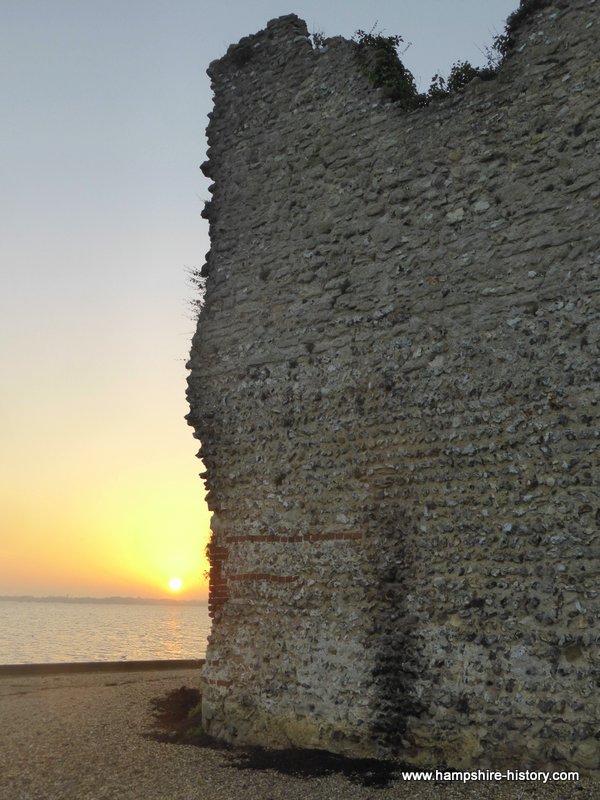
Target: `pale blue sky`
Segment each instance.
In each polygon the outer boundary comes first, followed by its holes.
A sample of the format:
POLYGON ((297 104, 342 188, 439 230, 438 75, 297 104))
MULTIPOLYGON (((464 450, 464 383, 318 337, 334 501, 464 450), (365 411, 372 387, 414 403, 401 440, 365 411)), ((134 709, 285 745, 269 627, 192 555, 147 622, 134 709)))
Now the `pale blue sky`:
MULTIPOLYGON (((0 417, 2 504, 44 500, 51 515, 51 497, 67 497, 92 485, 101 493, 103 484, 121 474, 133 476, 150 469, 171 479, 190 475, 194 503, 203 496, 191 430, 185 425, 185 363, 193 330, 185 267, 201 266, 209 244, 205 223, 200 217, 207 184, 197 167, 205 160, 204 130, 212 96, 205 70, 210 61, 223 55, 229 44, 264 27, 269 19, 293 11, 305 19, 310 30, 350 37, 358 27, 402 35, 411 45, 403 58, 425 91, 434 72, 446 73, 458 58, 483 63, 482 53, 518 0, 419 0, 322 3, 313 0, 240 2, 185 0, 6 0, 0 4, 0 195, 2 291, 0 301, 0 362, 2 366, 0 417)), ((8 521, 0 519, 0 563, 18 534, 17 511, 8 521)), ((33 578, 22 581, 23 588, 35 588, 33 578)), ((40 529, 39 548, 49 539, 40 529)))

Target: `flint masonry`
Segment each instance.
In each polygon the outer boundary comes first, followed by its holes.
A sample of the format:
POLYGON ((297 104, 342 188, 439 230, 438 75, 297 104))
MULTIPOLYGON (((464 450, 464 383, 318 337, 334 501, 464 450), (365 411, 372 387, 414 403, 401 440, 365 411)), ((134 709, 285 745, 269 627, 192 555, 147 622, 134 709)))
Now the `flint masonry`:
POLYGON ((202 677, 204 725, 211 734, 230 741, 321 748, 353 755, 395 755, 415 764, 600 766, 599 310, 600 230, 600 1, 541 2, 516 31, 516 46, 493 82, 472 81, 463 93, 411 113, 384 99, 358 67, 354 44, 336 37, 313 49, 305 23, 293 15, 274 20, 209 66, 215 100, 208 130, 209 157, 202 169, 214 182, 205 213, 210 222, 206 296, 192 348, 189 381, 190 421, 200 442, 212 519, 210 608, 215 621, 202 677))

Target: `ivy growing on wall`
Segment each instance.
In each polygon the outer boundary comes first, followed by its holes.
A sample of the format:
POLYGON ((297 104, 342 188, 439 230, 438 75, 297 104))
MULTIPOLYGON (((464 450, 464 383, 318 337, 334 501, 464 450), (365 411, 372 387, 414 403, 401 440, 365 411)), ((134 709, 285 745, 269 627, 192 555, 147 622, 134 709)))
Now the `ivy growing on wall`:
POLYGON ((403 41, 400 35, 388 36, 357 30, 353 39, 357 44, 357 54, 364 73, 372 82, 376 86, 382 89, 385 97, 391 101, 399 103, 403 108, 410 109, 423 105, 423 96, 418 93, 413 75, 404 65, 398 55, 398 48, 403 41))
POLYGON ((446 97, 452 93, 462 91, 467 84, 476 77, 487 81, 495 76, 499 65, 503 59, 504 36, 498 36, 486 54, 488 62, 485 67, 473 67, 468 61, 459 61, 454 64, 447 79, 437 73, 433 78, 428 93, 418 93, 413 75, 404 65, 398 55, 398 47, 404 41, 400 35, 388 36, 357 30, 353 39, 357 45, 357 55, 363 71, 375 86, 382 89, 383 96, 390 101, 398 103, 401 107, 410 110, 428 105, 432 100, 446 97))

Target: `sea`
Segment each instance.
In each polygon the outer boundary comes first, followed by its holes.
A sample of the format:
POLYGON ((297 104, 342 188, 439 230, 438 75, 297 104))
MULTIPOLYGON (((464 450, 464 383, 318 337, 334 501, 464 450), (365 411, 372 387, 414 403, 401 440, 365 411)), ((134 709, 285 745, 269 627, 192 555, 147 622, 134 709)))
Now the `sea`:
POLYGON ((155 604, 137 603, 131 600, 106 602, 50 600, 19 600, 1 599, 0 604, 0 664, 14 664, 187 659, 204 658, 211 623, 206 603, 190 604, 155 604))

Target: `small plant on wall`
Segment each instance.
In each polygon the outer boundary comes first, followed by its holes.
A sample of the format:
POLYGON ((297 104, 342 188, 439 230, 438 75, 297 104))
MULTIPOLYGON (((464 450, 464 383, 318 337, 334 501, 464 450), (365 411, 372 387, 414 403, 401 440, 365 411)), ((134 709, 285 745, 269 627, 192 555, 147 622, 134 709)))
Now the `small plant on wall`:
POLYGON ((437 74, 433 77, 427 96, 428 101, 434 99, 443 98, 453 93, 462 91, 466 86, 470 82, 476 77, 485 80, 489 80, 495 77, 497 69, 489 64, 485 67, 480 68, 474 67, 467 61, 463 61, 454 63, 447 79, 437 74))
POLYGON ((193 318, 197 319, 203 307, 206 287, 206 269, 191 268, 187 268, 188 280, 194 289, 194 297, 190 302, 193 318))

